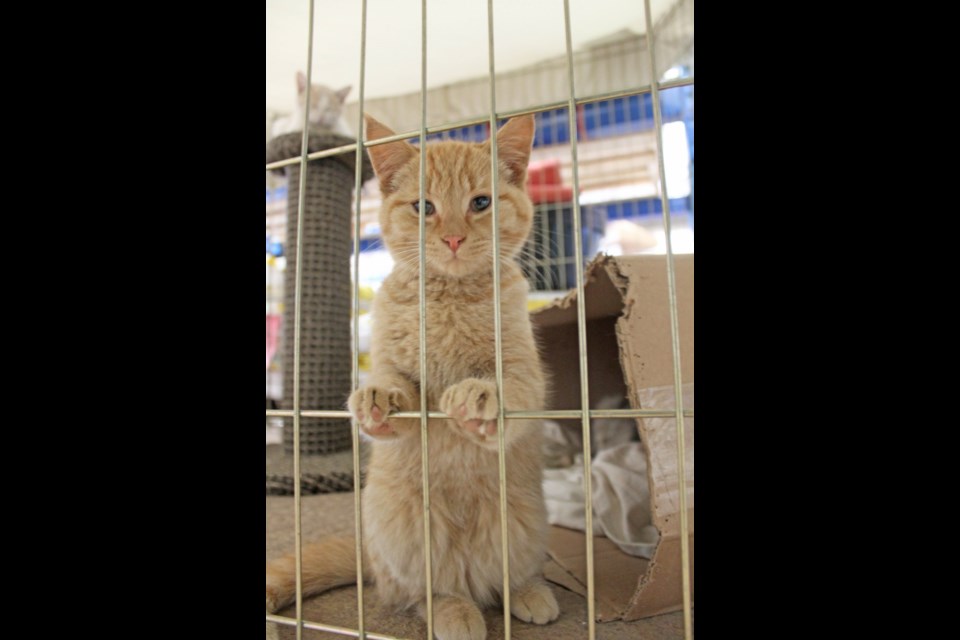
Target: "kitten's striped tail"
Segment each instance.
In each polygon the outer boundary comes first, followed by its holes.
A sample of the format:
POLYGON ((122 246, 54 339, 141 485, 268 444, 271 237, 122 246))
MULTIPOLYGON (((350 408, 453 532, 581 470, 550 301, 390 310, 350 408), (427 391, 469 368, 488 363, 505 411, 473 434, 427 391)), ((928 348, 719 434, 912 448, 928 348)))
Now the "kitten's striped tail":
MULTIPOLYGON (((302 546, 302 588, 304 597, 316 594, 340 586, 356 584, 356 556, 355 539, 351 537, 328 537, 316 543, 302 546)), ((295 600, 295 556, 290 554, 266 564, 266 609, 269 614, 290 605, 295 600)), ((365 581, 371 579, 365 562, 365 581)))

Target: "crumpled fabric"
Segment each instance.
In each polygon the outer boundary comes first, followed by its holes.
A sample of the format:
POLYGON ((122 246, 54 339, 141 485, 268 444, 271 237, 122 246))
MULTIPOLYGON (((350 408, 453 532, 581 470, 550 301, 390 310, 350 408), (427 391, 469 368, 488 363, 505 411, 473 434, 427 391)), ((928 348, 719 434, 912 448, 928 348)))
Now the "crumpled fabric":
MULTIPOLYGON (((659 541, 659 532, 652 524, 646 455, 641 442, 631 442, 600 451, 592 462, 593 526, 595 535, 604 535, 626 553, 650 559, 659 541)), ((549 523, 585 531, 585 513, 583 483, 583 456, 578 453, 573 467, 545 470, 543 484, 549 523)))
MULTIPOLYGON (((650 559, 659 541, 659 533, 652 521, 647 452, 642 443, 623 441, 624 427, 635 429, 631 419, 596 419, 593 424, 591 441, 594 454, 592 465, 593 511, 594 534, 606 536, 628 554, 650 559)), ((586 529, 583 484, 582 440, 579 429, 562 428, 560 423, 547 420, 544 424, 544 451, 546 461, 566 465, 575 460, 572 466, 545 470, 543 486, 550 523, 582 531, 586 529)), ((677 480, 669 475, 676 467, 661 457, 675 458, 675 428, 666 428, 674 423, 673 418, 649 418, 645 420, 648 444, 659 462, 655 469, 662 477, 655 479, 658 486, 661 514, 676 494, 677 480)), ((674 385, 637 389, 639 407, 671 409, 676 405, 674 385)), ((693 489, 693 417, 686 419, 686 479, 688 505, 692 507, 693 489)), ((694 405, 694 383, 686 383, 681 386, 683 406, 692 409, 694 405)), ((600 400, 596 408, 625 408, 622 399, 609 398, 600 400)))

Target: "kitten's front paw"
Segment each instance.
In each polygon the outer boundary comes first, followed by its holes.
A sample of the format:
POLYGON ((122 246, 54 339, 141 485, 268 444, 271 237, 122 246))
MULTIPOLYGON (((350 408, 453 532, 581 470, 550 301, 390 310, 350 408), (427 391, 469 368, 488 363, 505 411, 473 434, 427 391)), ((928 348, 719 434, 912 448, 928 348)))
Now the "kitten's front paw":
POLYGON ((496 418, 499 410, 496 385, 490 381, 473 378, 468 378, 448 388, 441 397, 440 404, 441 410, 454 418, 459 426, 482 441, 486 440, 487 436, 496 436, 497 428, 496 418))
POLYGON ((401 410, 403 394, 400 390, 394 389, 389 390, 377 387, 361 387, 350 396, 348 403, 348 408, 363 432, 374 438, 392 437, 396 435, 395 425, 387 420, 390 414, 401 410))

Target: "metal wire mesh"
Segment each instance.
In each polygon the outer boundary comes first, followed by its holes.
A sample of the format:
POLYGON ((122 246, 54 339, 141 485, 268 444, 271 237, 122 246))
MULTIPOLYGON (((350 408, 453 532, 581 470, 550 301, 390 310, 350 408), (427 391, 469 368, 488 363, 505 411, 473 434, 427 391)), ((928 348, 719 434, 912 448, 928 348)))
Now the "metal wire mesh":
MULTIPOLYGON (((354 176, 354 156, 346 154, 309 163, 305 172, 296 165, 285 167, 290 186, 298 186, 303 182, 304 201, 288 200, 287 225, 298 230, 304 241, 302 257, 299 248, 291 248, 287 257, 294 265, 285 272, 283 325, 292 326, 294 313, 300 314, 300 406, 322 409, 340 408, 343 398, 351 390, 350 339, 350 306, 351 296, 349 282, 350 228, 346 223, 347 209, 351 200, 351 183, 354 176), (305 282, 296 305, 294 281, 298 277, 305 282)), ((327 418, 315 418, 301 424, 300 445, 302 454, 317 455, 335 452, 351 446, 351 430, 348 421, 327 418)), ((293 345, 291 340, 282 340, 283 408, 292 407, 293 345)), ((267 148, 267 159, 298 151, 301 136, 295 132, 272 138, 267 148)), ((311 148, 324 148, 338 144, 347 138, 337 134, 318 132, 310 137, 311 148)), ((291 421, 287 419, 283 435, 285 449, 289 454, 293 449, 291 421)), ((361 157, 361 178, 368 178, 373 174, 369 161, 361 157)))
MULTIPOLYGON (((648 38, 645 56, 652 80, 649 85, 588 96, 576 96, 569 0, 563 1, 569 94, 566 102, 553 102, 511 111, 496 111, 495 56, 492 0, 487 2, 489 52, 490 106, 488 116, 427 127, 427 39, 427 1, 421 0, 421 128, 372 141, 362 139, 362 117, 358 123, 359 142, 308 153, 309 128, 304 126, 302 155, 266 164, 267 171, 299 163, 302 172, 310 161, 350 152, 355 154, 352 305, 353 335, 351 366, 352 389, 360 386, 359 346, 361 222, 361 160, 364 148, 417 137, 421 148, 432 134, 445 139, 458 139, 457 130, 485 123, 491 136, 493 176, 497 176, 497 121, 518 115, 556 112, 551 120, 554 138, 569 140, 569 175, 573 198, 548 198, 537 207, 534 230, 519 259, 532 290, 576 289, 581 410, 506 411, 502 398, 503 372, 500 315, 499 262, 493 260, 494 274, 496 381, 499 395, 498 438, 500 499, 503 549, 508 547, 504 421, 513 418, 581 419, 584 450, 585 539, 587 570, 587 637, 595 640, 595 629, 590 432, 592 418, 672 417, 676 421, 679 477, 684 478, 684 417, 692 417, 693 411, 682 407, 679 336, 671 225, 671 204, 664 177, 662 93, 665 89, 693 86, 692 59, 680 78, 657 82, 664 73, 656 58, 673 44, 656 42, 649 0, 644 1, 648 38), (614 219, 626 217, 623 201, 601 212, 581 205, 579 144, 584 133, 601 120, 613 121, 617 100, 649 96, 652 107, 653 150, 644 151, 656 160, 655 176, 665 238, 675 397, 675 410, 590 410, 583 260, 594 248, 593 232, 602 227, 610 210, 614 219)), ((355 491, 355 513, 357 549, 358 629, 352 629, 303 620, 302 608, 300 487, 294 482, 296 582, 295 618, 267 614, 267 621, 295 626, 298 640, 305 628, 354 637, 394 640, 392 636, 367 632, 364 623, 361 492, 355 491)), ((420 410, 392 414, 398 418, 420 418, 421 424, 427 637, 433 637, 433 618, 430 522, 429 465, 427 450, 427 419, 448 417, 440 411, 427 411, 426 385, 421 385, 420 410)), ((300 395, 301 380, 295 372, 291 410, 266 410, 267 418, 291 418, 294 425, 294 475, 300 477, 299 444, 302 418, 349 419, 349 411, 304 409, 300 395)), ((293 239, 298 267, 291 300, 296 310, 292 328, 294 371, 299 372, 301 322, 303 298, 299 264, 304 238, 299 222, 303 214, 304 186, 300 185, 298 200, 299 219, 293 239)), ((688 640, 692 635, 686 491, 679 491, 680 506, 684 631, 688 640)), ((367 3, 361 3, 359 107, 363 114, 364 98, 367 3)), ((510 614, 509 554, 503 553, 503 609, 505 637, 511 636, 510 614)), ((420 369, 426 373, 426 324, 424 278, 420 279, 420 369)), ((664 22, 671 28, 692 16, 692 1, 681 0, 664 22)), ((495 177, 493 191, 494 256, 498 255, 499 229, 498 185, 495 177)), ((311 78, 314 13, 314 2, 310 1, 306 82, 311 78)), ((351 430, 356 488, 360 486, 360 447, 356 429, 351 430)), ((648 164, 623 140, 622 153, 638 172, 648 164)), ((425 274, 425 217, 420 217, 420 272, 425 274)), ((425 154, 420 154, 420 208, 424 207, 425 154)))

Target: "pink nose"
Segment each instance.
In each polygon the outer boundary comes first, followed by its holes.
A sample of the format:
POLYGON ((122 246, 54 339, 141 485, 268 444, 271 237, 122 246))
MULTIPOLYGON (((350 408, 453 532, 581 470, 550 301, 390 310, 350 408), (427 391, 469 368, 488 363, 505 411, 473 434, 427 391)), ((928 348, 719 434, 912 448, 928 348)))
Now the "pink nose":
POLYGON ((461 243, 466 239, 461 236, 446 236, 442 238, 450 247, 453 252, 456 252, 461 243))

